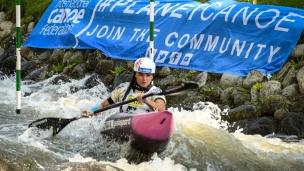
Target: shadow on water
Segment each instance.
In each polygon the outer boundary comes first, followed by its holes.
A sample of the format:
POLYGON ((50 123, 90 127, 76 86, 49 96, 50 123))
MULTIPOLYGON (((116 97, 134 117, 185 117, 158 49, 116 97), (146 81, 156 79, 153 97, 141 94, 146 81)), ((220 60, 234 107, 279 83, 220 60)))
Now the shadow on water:
POLYGON ((154 153, 144 153, 137 150, 131 147, 131 141, 123 142, 116 141, 112 140, 109 140, 101 136, 99 138, 90 144, 85 145, 81 148, 79 152, 82 156, 86 157, 90 157, 95 159, 98 161, 104 161, 115 162, 120 159, 123 158, 127 160, 129 164, 137 164, 150 161, 154 153))
POLYGON ((20 142, 14 141, 13 141, 0 137, 0 144, 1 148, 0 155, 1 160, 0 161, 0 168, 4 168, 10 170, 10 169, 17 170, 39 171, 43 169, 45 167, 51 167, 55 165, 55 163, 62 163, 67 161, 67 159, 66 158, 54 153, 49 151, 45 149, 42 149, 25 144, 20 144, 20 142))
POLYGON ((129 151, 125 157, 127 160, 129 164, 139 164, 143 162, 148 162, 152 160, 153 156, 157 154, 158 153, 143 153, 139 151, 132 148, 130 148, 129 151))

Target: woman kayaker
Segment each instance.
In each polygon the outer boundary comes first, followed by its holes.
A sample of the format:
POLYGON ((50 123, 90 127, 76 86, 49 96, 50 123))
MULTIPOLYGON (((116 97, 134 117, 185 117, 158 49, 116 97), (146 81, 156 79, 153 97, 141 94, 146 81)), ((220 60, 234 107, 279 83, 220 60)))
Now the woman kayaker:
MULTIPOLYGON (((112 91, 110 97, 105 100, 101 104, 98 109, 101 109, 115 103, 136 98, 138 100, 124 105, 120 107, 121 112, 132 113, 140 113, 154 111, 161 111, 166 110, 166 104, 165 106, 166 101, 165 96, 161 95, 150 96, 146 98, 142 98, 145 94, 150 93, 158 93, 162 91, 159 87, 152 85, 152 81, 155 73, 155 68, 156 68, 155 64, 151 59, 147 58, 140 58, 135 61, 133 69, 134 70, 134 74, 131 82, 121 83, 116 89, 112 91)), ((90 110, 84 110, 82 116, 85 117, 93 116, 92 111, 90 110)))

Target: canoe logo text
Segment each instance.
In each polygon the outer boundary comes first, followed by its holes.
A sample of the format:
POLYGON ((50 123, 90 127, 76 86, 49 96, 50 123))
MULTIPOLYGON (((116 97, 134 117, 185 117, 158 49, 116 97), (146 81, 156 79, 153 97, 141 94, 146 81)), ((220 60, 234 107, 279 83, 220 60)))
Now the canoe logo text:
POLYGON ((123 126, 132 124, 131 123, 131 118, 127 118, 129 119, 125 119, 113 120, 107 121, 105 122, 103 130, 105 130, 112 129, 118 126, 123 126))

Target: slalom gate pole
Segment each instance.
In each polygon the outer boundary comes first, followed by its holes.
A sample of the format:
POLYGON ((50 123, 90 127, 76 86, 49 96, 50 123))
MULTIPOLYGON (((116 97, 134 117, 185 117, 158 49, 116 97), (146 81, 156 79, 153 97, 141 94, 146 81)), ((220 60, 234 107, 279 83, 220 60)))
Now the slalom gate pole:
POLYGON ((21 12, 20 10, 21 0, 16 0, 16 58, 17 56, 16 63, 16 113, 19 114, 21 113, 21 56, 20 52, 21 42, 21 27, 20 29, 21 21, 21 12))
POLYGON ((150 0, 150 35, 149 54, 150 59, 154 61, 154 0, 150 0))

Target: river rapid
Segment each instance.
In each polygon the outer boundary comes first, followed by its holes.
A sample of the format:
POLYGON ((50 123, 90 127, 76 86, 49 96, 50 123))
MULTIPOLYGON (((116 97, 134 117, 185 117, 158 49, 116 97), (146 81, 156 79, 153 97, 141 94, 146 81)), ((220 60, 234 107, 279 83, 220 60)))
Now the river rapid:
POLYGON ((88 76, 80 80, 73 80, 69 83, 58 85, 51 84, 53 77, 38 83, 27 81, 22 81, 22 97, 21 114, 16 114, 16 84, 15 77, 0 76, 0 170, 21 170, 25 171, 46 170, 62 163, 85 162, 94 161, 115 166, 128 171, 182 171, 186 170, 195 171, 242 171, 246 170, 269 171, 285 170, 290 171, 297 170, 304 171, 304 140, 296 142, 285 142, 275 136, 243 135, 240 130, 235 133, 227 133, 228 124, 220 120, 221 111, 216 104, 208 102, 199 102, 194 105, 195 111, 179 110, 175 108, 168 108, 173 111, 175 127, 173 135, 167 149, 159 154, 144 155, 130 148, 129 142, 121 144, 113 141, 106 141, 99 133, 106 117, 118 111, 118 108, 111 109, 96 117, 80 119, 72 122, 68 125, 57 135, 53 137, 51 130, 40 130, 36 128, 28 128, 29 123, 43 117, 53 117, 70 118, 81 115, 81 111, 95 106, 108 97, 109 91, 102 83, 90 89, 83 89, 73 93, 70 87, 82 87, 88 76))

